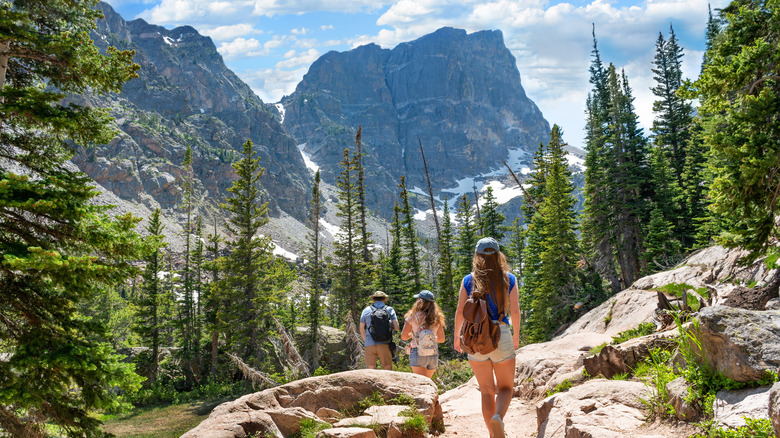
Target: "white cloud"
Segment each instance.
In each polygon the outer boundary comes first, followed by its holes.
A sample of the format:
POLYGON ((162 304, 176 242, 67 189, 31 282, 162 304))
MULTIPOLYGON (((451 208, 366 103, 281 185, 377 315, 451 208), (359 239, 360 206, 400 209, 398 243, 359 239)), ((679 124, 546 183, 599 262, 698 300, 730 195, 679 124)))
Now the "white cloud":
POLYGON ((268 49, 255 38, 246 39, 244 38, 238 38, 230 42, 225 42, 221 43, 217 50, 221 53, 225 60, 229 60, 247 57, 263 56, 268 54, 268 49))
POLYGON ((319 27, 321 28, 320 29, 324 31, 335 29, 333 25, 323 25, 319 27))
POLYGON ((302 28, 295 28, 291 30, 291 34, 296 35, 306 35, 311 30, 305 27, 300 27, 302 28))
POLYGON ((296 68, 303 67, 307 68, 320 56, 320 52, 315 49, 310 49, 307 51, 302 53, 297 56, 292 56, 285 60, 277 63, 276 68, 279 69, 291 70, 296 68))
POLYGON ((241 17, 242 12, 251 12, 252 3, 248 0, 232 0, 222 1, 200 0, 162 0, 160 3, 149 9, 142 12, 139 17, 156 24, 196 24, 208 22, 210 24, 221 22, 227 18, 241 17))
POLYGON ((380 0, 256 0, 254 3, 254 14, 269 16, 289 14, 301 14, 318 11, 343 12, 357 12, 367 10, 376 10, 388 2, 380 0))
POLYGON ((308 69, 308 66, 293 70, 287 70, 281 69, 278 65, 272 69, 255 70, 250 72, 239 73, 240 78, 245 81, 262 100, 266 102, 278 102, 283 96, 291 94, 308 69))
POLYGON ((201 34, 209 36, 215 41, 225 41, 241 37, 258 34, 262 34, 263 30, 255 29, 251 24, 243 23, 242 24, 230 25, 214 27, 215 28, 201 27, 198 29, 201 34))

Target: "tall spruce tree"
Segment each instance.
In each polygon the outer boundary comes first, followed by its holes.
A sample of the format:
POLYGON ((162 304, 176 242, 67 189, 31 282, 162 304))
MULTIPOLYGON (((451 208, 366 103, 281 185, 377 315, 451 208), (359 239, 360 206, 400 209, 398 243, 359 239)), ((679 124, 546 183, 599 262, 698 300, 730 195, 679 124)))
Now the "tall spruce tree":
POLYGON ((259 166, 260 158, 255 157, 252 140, 248 140, 244 143, 241 159, 233 165, 238 178, 228 190, 230 197, 221 206, 229 215, 225 226, 233 238, 228 243, 231 251, 224 261, 224 285, 230 296, 226 301, 229 307, 225 312, 229 319, 225 322, 232 326, 230 349, 243 357, 245 361, 256 366, 262 363, 267 341, 273 325, 271 319, 274 302, 278 300, 276 293, 276 281, 284 283, 287 274, 274 259, 269 238, 257 236, 260 227, 268 222, 267 211, 267 203, 262 203, 260 199, 258 181, 264 170, 259 166))
POLYGON ((220 272, 223 267, 220 262, 220 248, 219 244, 221 241, 217 227, 217 219, 215 214, 212 233, 208 234, 206 250, 210 256, 210 260, 204 264, 204 268, 210 272, 210 281, 208 285, 204 290, 203 304, 204 312, 204 321, 205 329, 211 332, 210 374, 216 377, 219 342, 219 333, 224 327, 224 311, 225 307, 224 296, 220 287, 220 272))
POLYGON ((307 269, 307 274, 309 278, 309 302, 308 309, 309 329, 308 350, 313 352, 310 359, 310 370, 318 369, 319 351, 320 305, 320 284, 322 280, 322 245, 320 241, 320 226, 319 222, 321 213, 320 173, 318 169, 315 174, 312 190, 312 196, 309 222, 311 227, 309 234, 309 249, 307 269))
POLYGON ((704 138, 710 152, 709 168, 714 172, 709 194, 713 202, 710 208, 717 215, 726 232, 721 235, 721 242, 729 246, 741 246, 749 251, 748 262, 770 251, 777 258, 775 243, 780 236, 777 220, 780 185, 780 123, 780 51, 776 48, 780 18, 780 5, 773 0, 733 1, 723 12, 727 25, 712 42, 702 74, 694 85, 701 102, 700 113, 703 119, 704 138))
POLYGON ((393 211, 393 219, 390 232, 392 239, 388 253, 385 260, 384 269, 387 286, 386 292, 392 296, 402 296, 408 283, 408 275, 404 267, 403 246, 403 230, 400 218, 401 213, 401 209, 396 202, 393 211))
POLYGON ((102 14, 93 8, 97 2, 47 1, 6 1, 0 9, 0 127, 0 185, 3 193, 0 200, 0 333, 4 352, 14 354, 8 361, 0 361, 0 428, 12 436, 44 436, 44 422, 59 426, 67 436, 99 435, 99 421, 92 412, 117 406, 116 389, 131 390, 140 384, 130 365, 121 364, 106 340, 106 324, 81 317, 77 311, 79 304, 96 299, 136 272, 129 262, 142 258, 140 240, 134 230, 137 220, 129 215, 109 218, 109 208, 91 202, 96 193, 89 178, 68 168, 67 162, 74 153, 72 145, 108 144, 115 135, 108 127, 108 110, 66 103, 62 100, 69 94, 94 93, 118 93, 123 83, 136 76, 131 51, 121 52, 110 46, 102 55, 88 35, 102 14))
POLYGON ((484 237, 491 237, 500 242, 505 238, 504 226, 505 216, 498 211, 499 205, 494 195, 492 186, 487 186, 483 200, 483 204, 481 212, 481 229, 484 233, 484 237))
POLYGON ((400 189, 402 233, 404 244, 406 264, 406 268, 408 275, 409 283, 406 289, 407 294, 408 292, 416 293, 421 290, 423 272, 421 264, 420 249, 417 239, 417 235, 413 215, 409 201, 409 196, 405 182, 405 177, 401 176, 399 187, 400 189))
POLYGON ((355 161, 350 157, 349 149, 345 149, 340 165, 342 170, 337 178, 338 200, 338 210, 337 215, 340 219, 340 232, 337 236, 334 250, 337 260, 334 266, 334 282, 333 289, 340 301, 341 308, 345 310, 356 325, 359 319, 363 299, 367 297, 362 284, 363 276, 362 251, 359 217, 360 217, 358 195, 356 187, 355 161))
POLYGON ((572 194, 574 189, 565 156, 564 144, 560 128, 554 124, 551 134, 551 140, 541 155, 544 162, 540 167, 545 170, 543 194, 538 211, 533 215, 530 227, 534 236, 534 245, 527 248, 535 253, 528 255, 535 264, 524 271, 525 278, 529 280, 529 284, 524 283, 526 299, 530 299, 530 313, 526 326, 528 339, 533 342, 545 340, 561 322, 565 321, 569 310, 573 308, 576 286, 575 266, 579 254, 575 232, 576 228, 576 220, 573 208, 576 202, 572 194))
POLYGON ((463 194, 458 201, 456 217, 459 224, 457 228, 456 249, 456 278, 464 276, 471 272, 475 246, 477 242, 477 235, 475 227, 474 214, 470 201, 467 195, 463 194))
POLYGON ((181 300, 178 320, 181 342, 180 354, 182 362, 182 367, 189 382, 194 379, 192 363, 194 359, 196 347, 194 324, 195 315, 194 294, 194 278, 192 270, 192 236, 193 230, 194 178, 192 164, 192 149, 188 144, 182 164, 184 169, 182 185, 183 191, 181 208, 184 209, 186 218, 183 231, 185 244, 183 257, 184 265, 180 274, 183 295, 181 300))
POLYGON ((365 182, 363 160, 364 154, 362 148, 362 125, 359 125, 355 138, 356 150, 353 159, 356 170, 356 186, 360 228, 360 236, 362 260, 366 268, 373 262, 370 250, 370 233, 367 229, 367 211, 366 207, 365 182))
POLYGON ((161 212, 158 207, 153 213, 146 228, 148 235, 146 239, 146 253, 144 257, 146 264, 143 273, 143 281, 140 293, 135 302, 136 308, 134 329, 139 335, 144 345, 151 347, 151 365, 148 378, 149 385, 154 385, 159 369, 159 351, 161 343, 161 332, 165 322, 164 308, 171 305, 164 303, 166 296, 162 287, 161 275, 163 270, 163 248, 168 245, 164 240, 163 227, 160 217, 161 212))
MULTIPOLYGON (((586 103, 586 142, 584 202, 583 206, 584 214, 582 221, 582 243, 585 251, 594 267, 610 284, 613 292, 619 291, 621 286, 614 256, 615 239, 613 231, 614 227, 613 200, 610 191, 609 170, 614 164, 614 157, 607 146, 609 102, 608 73, 603 64, 599 53, 594 27, 593 38, 592 62, 590 68, 590 82, 594 85, 586 103)), ((529 245, 534 240, 529 236, 529 245)))
POLYGON ((453 248, 454 238, 452 223, 450 216, 447 197, 444 201, 441 231, 441 239, 439 243, 439 248, 438 269, 439 267, 438 284, 439 294, 441 306, 447 318, 448 327, 453 327, 454 317, 458 299, 459 287, 455 273, 455 260, 453 248))

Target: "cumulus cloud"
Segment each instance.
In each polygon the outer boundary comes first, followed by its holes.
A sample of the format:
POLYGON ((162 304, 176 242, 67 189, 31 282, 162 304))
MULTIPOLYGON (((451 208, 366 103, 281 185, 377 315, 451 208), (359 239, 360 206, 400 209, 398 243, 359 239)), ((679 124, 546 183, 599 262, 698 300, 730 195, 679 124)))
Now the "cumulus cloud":
POLYGON ((211 28, 207 27, 201 27, 198 29, 201 34, 209 36, 215 41, 225 41, 256 34, 262 34, 263 30, 255 29, 252 24, 243 23, 241 24, 221 26, 211 28))
POLYGON ((320 52, 315 49, 309 49, 309 50, 289 57, 283 61, 276 64, 276 68, 281 69, 291 70, 303 67, 307 68, 320 56, 320 52))
POLYGON ((320 28, 321 30, 325 31, 334 29, 334 26, 332 25, 321 25, 320 28))
POLYGON ((223 42, 217 49, 225 60, 230 60, 247 57, 262 56, 267 55, 269 51, 268 47, 254 38, 244 39, 246 38, 238 38, 230 42, 223 42))
POLYGON ((239 75, 253 90, 264 102, 278 102, 283 96, 291 94, 306 72, 309 66, 293 70, 287 70, 276 68, 259 70, 241 73, 239 75))
POLYGON ((237 17, 250 15, 252 8, 252 0, 225 0, 221 1, 201 0, 162 0, 160 3, 142 12, 139 17, 156 24, 187 24, 194 25, 204 23, 221 23, 228 24, 237 17))
POLYGON ((254 0, 254 13, 257 15, 262 15, 271 17, 275 15, 294 14, 301 14, 319 11, 342 12, 350 13, 353 12, 377 10, 388 2, 381 0, 254 0))

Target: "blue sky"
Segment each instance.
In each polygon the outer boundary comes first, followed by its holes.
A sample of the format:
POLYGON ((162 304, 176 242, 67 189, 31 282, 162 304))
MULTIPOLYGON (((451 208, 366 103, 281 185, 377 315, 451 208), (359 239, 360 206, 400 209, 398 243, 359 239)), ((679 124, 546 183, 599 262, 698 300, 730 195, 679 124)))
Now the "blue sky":
MULTIPOLYGON (((186 24, 211 37, 225 61, 265 101, 271 103, 292 92, 313 61, 330 50, 343 51, 372 42, 386 48, 415 39, 444 26, 461 28, 471 32, 488 29, 501 29, 507 46, 516 58, 523 86, 529 97, 537 103, 548 121, 563 126, 565 140, 575 146, 582 146, 585 100, 590 87, 588 79, 591 45, 591 25, 594 24, 603 59, 625 70, 636 99, 635 104, 646 133, 652 123, 652 60, 659 31, 666 36, 671 23, 684 49, 683 71, 691 79, 699 72, 704 46, 704 35, 707 16, 707 0, 648 0, 644 1, 574 0, 566 1, 518 0, 344 0, 107 0, 127 20, 142 18, 148 22, 170 28, 186 24)), ((713 11, 729 3, 724 0, 711 0, 713 11)))

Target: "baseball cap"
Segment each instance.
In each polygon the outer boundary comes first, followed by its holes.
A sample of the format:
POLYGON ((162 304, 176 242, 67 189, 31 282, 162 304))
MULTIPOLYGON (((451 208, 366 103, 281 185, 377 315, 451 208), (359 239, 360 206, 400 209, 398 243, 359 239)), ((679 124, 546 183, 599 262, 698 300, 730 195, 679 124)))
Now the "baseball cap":
POLYGON ((487 255, 495 253, 499 251, 499 246, 498 242, 494 239, 490 237, 486 237, 479 240, 474 251, 478 254, 487 255))
POLYGON ((422 291, 415 295, 414 296, 415 299, 420 298, 429 301, 435 301, 435 297, 433 293, 431 291, 427 290, 422 290, 422 291))

